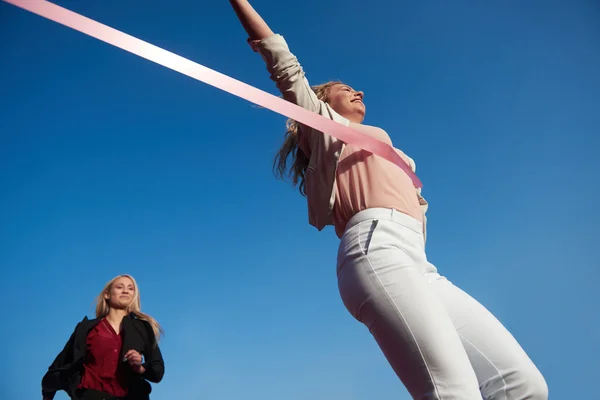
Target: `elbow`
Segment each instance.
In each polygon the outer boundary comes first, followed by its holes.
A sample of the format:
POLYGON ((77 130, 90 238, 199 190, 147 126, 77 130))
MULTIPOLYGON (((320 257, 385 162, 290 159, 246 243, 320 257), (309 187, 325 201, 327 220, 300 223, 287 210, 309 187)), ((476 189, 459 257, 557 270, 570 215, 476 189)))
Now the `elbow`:
POLYGON ((144 375, 144 378, 149 381, 154 383, 158 383, 162 381, 164 374, 164 364, 156 362, 146 367, 146 371, 144 375))
POLYGON ((295 58, 289 62, 280 64, 271 70, 270 75, 271 80, 276 83, 276 84, 281 91, 292 88, 292 87, 303 79, 305 75, 304 71, 302 67, 299 63, 295 58))
POLYGON ((60 382, 60 378, 59 373, 48 371, 43 377, 41 382, 42 390, 43 392, 47 392, 52 393, 57 391, 61 388, 60 382))
POLYGON ((164 376, 164 365, 161 364, 160 366, 156 368, 155 373, 155 380, 152 382, 157 383, 161 382, 164 376))

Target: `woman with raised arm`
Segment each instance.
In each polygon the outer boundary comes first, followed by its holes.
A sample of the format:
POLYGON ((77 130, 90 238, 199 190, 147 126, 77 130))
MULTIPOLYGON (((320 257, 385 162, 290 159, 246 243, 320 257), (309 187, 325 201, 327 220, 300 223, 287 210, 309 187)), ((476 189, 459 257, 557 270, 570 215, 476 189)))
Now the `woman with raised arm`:
POLYGON ((97 297, 96 318, 91 320, 86 317, 79 323, 63 349, 55 359, 42 379, 42 390, 43 400, 52 400, 58 390, 64 390, 72 400, 148 400, 152 388, 148 381, 157 383, 162 380, 164 373, 164 364, 158 342, 162 329, 155 319, 141 311, 139 290, 135 279, 129 275, 119 275, 108 282, 97 297))
MULTIPOLYGON (((343 143, 328 135, 290 120, 282 147, 274 159, 279 177, 289 172, 293 181, 307 198, 309 222, 319 230, 331 224, 341 240, 338 251, 337 274, 340 293, 347 310, 368 328, 390 364, 414 399, 459 400, 500 399, 513 400, 545 400, 549 396, 546 382, 537 368, 514 338, 493 315, 478 302, 445 279, 427 259, 425 252, 425 213, 427 204, 406 174, 395 165, 356 146, 343 143)), ((262 56, 271 77, 286 100, 392 145, 391 139, 383 129, 362 124, 365 114, 364 94, 341 82, 329 82, 314 87, 310 86, 298 61, 281 35, 275 34, 246 0, 229 0, 247 34, 250 46, 262 56)), ((415 163, 401 151, 396 151, 415 170, 415 163)))

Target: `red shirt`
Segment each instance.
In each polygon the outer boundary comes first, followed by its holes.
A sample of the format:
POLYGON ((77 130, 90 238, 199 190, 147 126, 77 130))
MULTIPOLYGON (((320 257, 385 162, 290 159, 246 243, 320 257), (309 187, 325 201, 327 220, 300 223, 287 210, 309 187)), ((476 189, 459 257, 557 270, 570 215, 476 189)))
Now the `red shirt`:
POLYGON ((103 318, 89 333, 87 337, 87 354, 84 364, 84 370, 81 382, 79 388, 93 389, 118 397, 123 397, 127 395, 128 384, 126 371, 125 369, 126 365, 120 360, 120 356, 122 345, 122 339, 121 334, 117 334, 109 323, 103 318))

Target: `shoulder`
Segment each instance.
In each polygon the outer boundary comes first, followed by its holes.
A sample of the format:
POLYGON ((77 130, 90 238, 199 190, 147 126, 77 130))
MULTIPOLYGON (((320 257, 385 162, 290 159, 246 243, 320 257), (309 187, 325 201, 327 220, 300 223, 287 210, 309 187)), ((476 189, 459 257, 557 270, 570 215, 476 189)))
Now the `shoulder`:
POLYGON ((132 324, 136 329, 145 334, 149 334, 149 333, 153 332, 152 327, 149 322, 138 317, 134 314, 133 313, 129 315, 132 324))
POLYGON ((87 334, 101 319, 89 319, 85 315, 84 318, 76 324, 72 332, 71 336, 69 340, 74 340, 82 336, 82 334, 87 334))
POLYGON ((96 318, 90 319, 86 316, 84 316, 82 320, 77 323, 75 327, 75 331, 79 330, 79 329, 92 327, 96 325, 101 319, 100 318, 96 318))
POLYGON ((132 314, 129 318, 131 319, 131 324, 134 329, 140 334, 144 342, 148 344, 155 344, 156 340, 152 326, 149 322, 138 317, 132 314))
POLYGON ((149 322, 146 321, 138 318, 133 318, 132 320, 134 325, 147 331, 152 329, 152 328, 149 322))

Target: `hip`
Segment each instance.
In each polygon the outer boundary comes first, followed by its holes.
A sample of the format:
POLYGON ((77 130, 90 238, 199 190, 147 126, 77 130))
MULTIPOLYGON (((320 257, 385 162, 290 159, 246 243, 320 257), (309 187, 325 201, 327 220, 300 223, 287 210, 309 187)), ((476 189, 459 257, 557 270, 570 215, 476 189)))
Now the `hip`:
POLYGON ((408 215, 394 209, 378 208, 372 208, 360 212, 351 217, 346 226, 339 245, 337 257, 337 269, 338 275, 344 266, 356 261, 368 259, 369 263, 376 262, 379 258, 388 259, 392 256, 400 265, 410 265, 427 263, 425 252, 424 223, 408 215))

